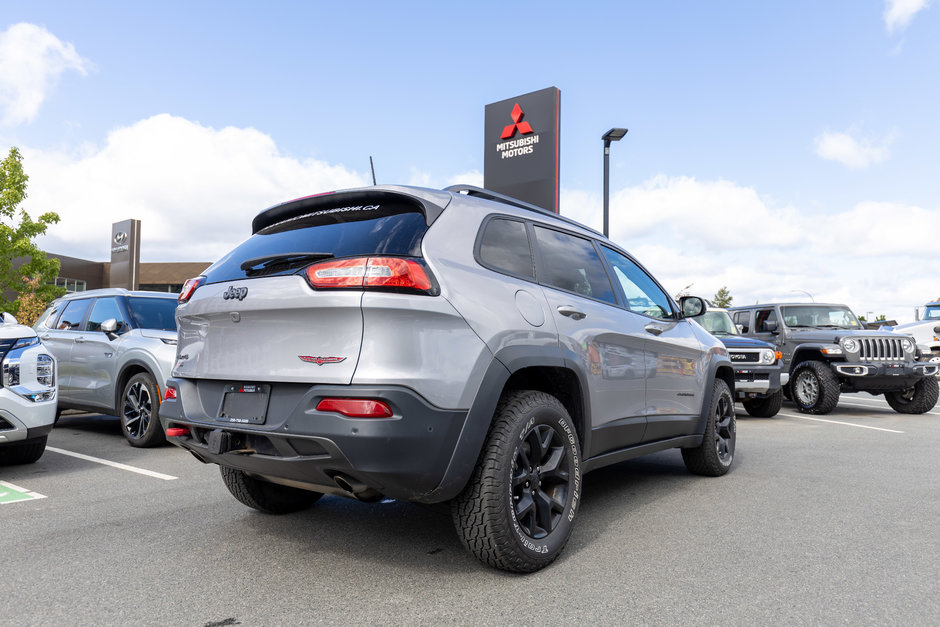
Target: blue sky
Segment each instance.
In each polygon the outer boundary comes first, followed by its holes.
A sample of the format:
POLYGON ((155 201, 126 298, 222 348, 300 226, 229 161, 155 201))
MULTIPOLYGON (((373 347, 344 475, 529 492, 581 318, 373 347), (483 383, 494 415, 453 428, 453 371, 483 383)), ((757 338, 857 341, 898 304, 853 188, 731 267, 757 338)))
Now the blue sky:
POLYGON ((772 3, 756 2, 435 3, 193 2, 132 3, 0 2, 0 151, 14 144, 23 150, 31 179, 29 211, 57 210, 63 218, 41 242, 50 251, 104 260, 110 222, 131 217, 143 219, 143 260, 214 260, 247 235, 250 219, 259 209, 294 196, 368 183, 369 155, 373 155, 379 182, 443 186, 459 181, 482 183, 484 104, 554 85, 561 90, 562 212, 598 228, 601 222, 601 133, 613 126, 627 126, 631 133, 611 150, 612 237, 637 255, 674 294, 685 286, 708 297, 725 284, 739 303, 803 297, 794 290, 908 321, 913 306, 940 296, 935 238, 940 210, 940 119, 940 9, 930 0, 870 0, 772 3))

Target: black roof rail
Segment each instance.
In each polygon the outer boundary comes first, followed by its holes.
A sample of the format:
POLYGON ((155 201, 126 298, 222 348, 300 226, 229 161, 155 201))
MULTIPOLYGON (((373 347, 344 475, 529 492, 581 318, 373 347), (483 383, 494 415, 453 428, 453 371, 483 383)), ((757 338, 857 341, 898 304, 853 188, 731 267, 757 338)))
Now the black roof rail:
POLYGON ((587 230, 604 237, 602 233, 594 229, 569 218, 565 217, 543 208, 517 199, 512 197, 479 187, 463 184, 458 184, 444 188, 444 191, 455 193, 465 193, 466 195, 502 203, 519 208, 536 212, 548 216, 552 217, 587 230))

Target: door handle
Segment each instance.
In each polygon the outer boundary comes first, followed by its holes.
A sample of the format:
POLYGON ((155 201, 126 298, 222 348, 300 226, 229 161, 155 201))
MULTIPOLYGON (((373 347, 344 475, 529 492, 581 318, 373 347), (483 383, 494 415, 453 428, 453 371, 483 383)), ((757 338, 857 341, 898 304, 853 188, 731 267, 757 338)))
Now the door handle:
POLYGON ((51 335, 47 333, 40 336, 40 339, 45 340, 46 340, 50 339, 51 335))
POLYGON ((580 320, 585 318, 586 314, 576 309, 572 306, 568 305, 563 305, 556 308, 560 314, 571 318, 574 320, 580 320))
POLYGON ((654 335, 658 336, 666 330, 665 327, 659 325, 655 323, 648 323, 644 328, 644 330, 654 335))
POLYGON ((84 337, 78 337, 74 340, 75 342, 76 343, 83 343, 86 341, 84 337))

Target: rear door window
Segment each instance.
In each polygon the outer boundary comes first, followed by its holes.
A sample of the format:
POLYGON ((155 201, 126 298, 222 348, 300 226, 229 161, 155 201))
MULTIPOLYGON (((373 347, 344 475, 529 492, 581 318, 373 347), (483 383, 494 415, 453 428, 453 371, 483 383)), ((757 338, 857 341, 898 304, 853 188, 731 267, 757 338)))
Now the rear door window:
POLYGON ((92 299, 85 298, 70 301, 65 307, 56 324, 56 329, 64 330, 81 331, 81 322, 82 324, 92 299))
POLYGON ((137 327, 145 329, 173 331, 177 330, 175 318, 177 303, 176 299, 163 298, 131 297, 126 300, 128 309, 137 327))
POLYGON ((616 298, 611 284, 603 264, 590 240, 556 230, 535 226, 536 239, 546 274, 540 282, 559 289, 612 304, 616 304, 616 298))
POLYGON ((211 283, 263 276, 293 273, 317 260, 373 255, 402 256, 420 256, 421 241, 427 229, 426 219, 423 212, 415 206, 402 203, 387 203, 370 205, 343 206, 318 210, 288 219, 261 230, 238 246, 206 271, 207 283, 211 283))

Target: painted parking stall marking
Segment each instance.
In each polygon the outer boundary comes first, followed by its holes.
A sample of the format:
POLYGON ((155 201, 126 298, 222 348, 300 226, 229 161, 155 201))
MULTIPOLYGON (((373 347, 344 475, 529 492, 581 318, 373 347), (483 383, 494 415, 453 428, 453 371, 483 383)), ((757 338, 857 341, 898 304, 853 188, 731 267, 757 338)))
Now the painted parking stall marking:
POLYGON ((5 481, 0 481, 0 505, 16 502, 46 498, 45 495, 39 494, 30 490, 5 481))
POLYGON ((834 424, 873 430, 898 434, 903 434, 903 431, 852 423, 843 421, 839 421, 819 418, 815 418, 803 415, 781 412, 777 415, 793 418, 797 418, 805 420, 834 424))
POLYGON ((95 457, 61 449, 47 446, 45 451, 50 451, 56 453, 84 460, 143 475, 163 480, 176 480, 178 477, 136 467, 95 457))

